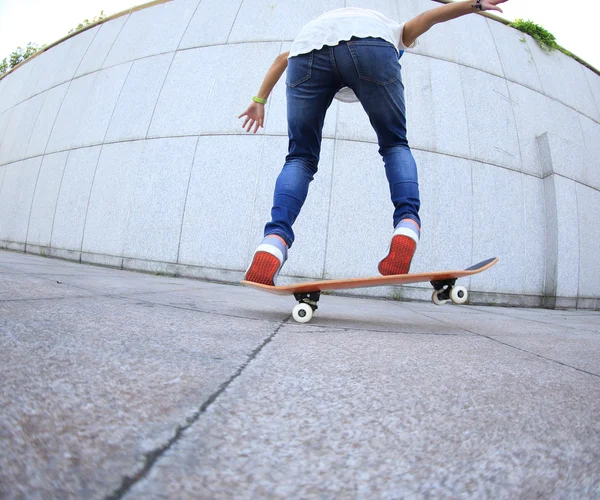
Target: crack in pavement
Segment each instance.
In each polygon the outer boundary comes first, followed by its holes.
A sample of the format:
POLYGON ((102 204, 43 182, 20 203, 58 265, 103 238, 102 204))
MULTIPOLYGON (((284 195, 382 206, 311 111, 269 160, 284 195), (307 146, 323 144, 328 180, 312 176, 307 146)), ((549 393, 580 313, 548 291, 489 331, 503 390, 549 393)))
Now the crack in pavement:
POLYGON ((277 335, 281 329, 291 318, 289 315, 287 318, 280 322, 271 335, 264 340, 248 357, 247 361, 239 367, 237 371, 226 381, 220 385, 218 389, 204 402, 194 414, 186 419, 186 423, 177 427, 174 436, 163 445, 145 454, 145 462, 141 470, 137 472, 132 476, 128 476, 124 477, 119 488, 109 495, 105 497, 108 500, 118 500, 122 498, 138 483, 147 477, 158 460, 175 444, 182 438, 184 432, 194 424, 219 397, 245 370, 249 365, 258 355, 277 335))

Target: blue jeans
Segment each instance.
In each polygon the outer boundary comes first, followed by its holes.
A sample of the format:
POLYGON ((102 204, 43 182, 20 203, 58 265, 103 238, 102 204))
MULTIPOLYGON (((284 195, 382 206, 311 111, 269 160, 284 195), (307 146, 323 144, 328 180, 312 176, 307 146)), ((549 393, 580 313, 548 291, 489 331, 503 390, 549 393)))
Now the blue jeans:
POLYGON ((287 79, 287 112, 289 143, 288 155, 275 187, 273 207, 271 213, 272 220, 265 227, 265 235, 280 235, 290 248, 294 241, 293 225, 307 196, 309 185, 317 172, 322 138, 322 130, 326 113, 337 91, 346 86, 353 90, 363 106, 378 137, 379 152, 383 159, 392 199, 395 208, 393 216, 394 228, 402 219, 409 218, 420 224, 418 213, 420 207, 417 168, 406 138, 406 120, 403 84, 397 49, 386 41, 376 38, 354 38, 350 41, 292 57, 288 60, 287 79))

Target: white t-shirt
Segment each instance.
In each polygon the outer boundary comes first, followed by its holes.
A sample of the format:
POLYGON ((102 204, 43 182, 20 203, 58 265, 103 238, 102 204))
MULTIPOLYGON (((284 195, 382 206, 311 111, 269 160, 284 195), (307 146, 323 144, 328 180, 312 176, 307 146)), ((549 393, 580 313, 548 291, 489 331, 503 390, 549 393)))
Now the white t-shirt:
MULTIPOLYGON (((325 13, 302 27, 292 44, 288 58, 320 49, 324 46, 336 46, 341 41, 348 41, 354 36, 361 38, 371 37, 384 39, 389 42, 400 51, 407 49, 402 40, 404 23, 400 24, 373 10, 352 7, 336 9, 325 13)), ((336 94, 335 98, 344 102, 358 102, 358 98, 350 88, 345 87, 336 94)))

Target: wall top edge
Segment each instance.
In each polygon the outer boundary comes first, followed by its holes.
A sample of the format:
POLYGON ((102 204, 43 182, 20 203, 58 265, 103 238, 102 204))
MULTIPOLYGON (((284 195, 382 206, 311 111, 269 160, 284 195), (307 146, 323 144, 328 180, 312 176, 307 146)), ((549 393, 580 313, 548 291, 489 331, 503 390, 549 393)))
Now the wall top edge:
MULTIPOLYGON (((23 61, 0 77, 0 81, 23 65, 32 60, 39 55, 65 41, 73 37, 97 26, 126 15, 129 15, 137 11, 152 7, 161 4, 170 2, 175 0, 153 0, 142 4, 138 5, 112 15, 89 25, 73 32, 46 46, 27 59, 23 61)), ((476 14, 490 19, 508 26, 511 22, 490 12, 480 12, 476 14)), ((571 53, 570 57, 600 76, 600 71, 586 61, 571 53)), ((435 2, 445 4, 452 3, 457 0, 431 0, 435 2)))

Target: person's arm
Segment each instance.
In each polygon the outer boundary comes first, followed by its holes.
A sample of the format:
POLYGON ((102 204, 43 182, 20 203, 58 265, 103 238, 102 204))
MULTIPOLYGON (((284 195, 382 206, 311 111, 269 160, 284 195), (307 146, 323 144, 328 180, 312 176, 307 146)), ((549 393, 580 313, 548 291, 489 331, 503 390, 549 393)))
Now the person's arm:
MULTIPOLYGON (((288 58, 289 52, 285 52, 278 56, 267 72, 264 78, 256 97, 266 101, 273 89, 275 85, 279 80, 286 69, 288 64, 288 58)), ((253 101, 244 113, 237 118, 247 117, 242 125, 249 133, 254 126, 253 132, 256 133, 259 127, 264 127, 264 104, 253 101)))
POLYGON ((454 2, 426 11, 405 23, 403 33, 403 44, 408 47, 413 44, 416 39, 436 24, 442 23, 462 16, 471 13, 490 10, 503 11, 496 5, 509 0, 469 0, 454 2))

